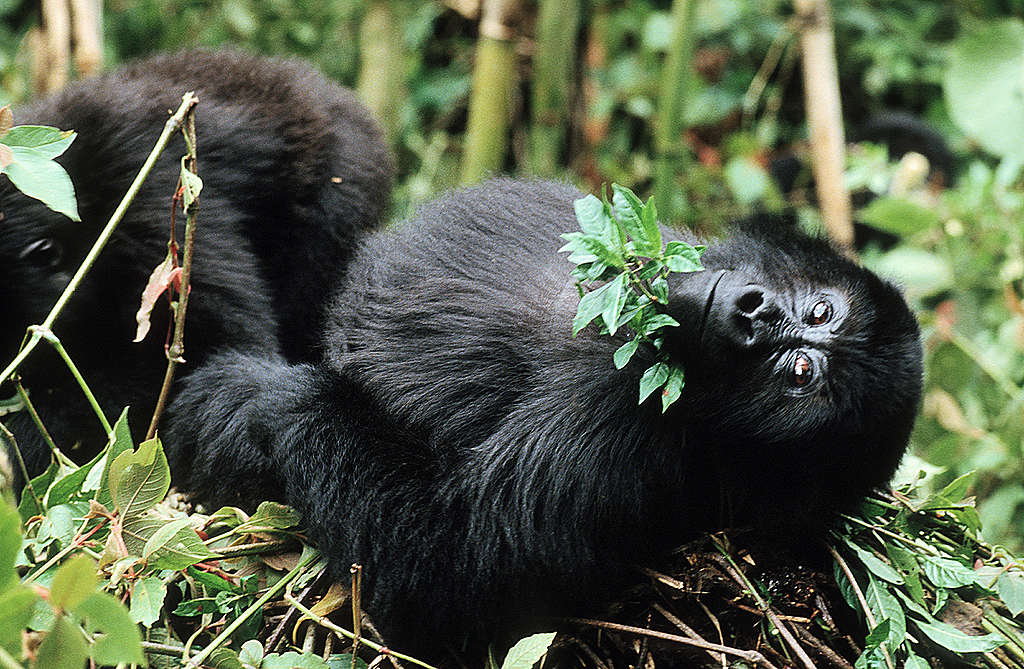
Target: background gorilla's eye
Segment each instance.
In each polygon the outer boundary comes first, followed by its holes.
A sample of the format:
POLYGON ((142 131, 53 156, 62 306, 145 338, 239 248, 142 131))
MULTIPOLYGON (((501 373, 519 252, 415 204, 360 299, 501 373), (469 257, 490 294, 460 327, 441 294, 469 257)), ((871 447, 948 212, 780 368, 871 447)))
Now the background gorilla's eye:
POLYGON ((819 300, 812 308, 809 319, 810 325, 821 325, 831 320, 833 313, 832 305, 827 300, 819 300))
POLYGON ((805 386, 813 377, 813 367, 809 358, 805 355, 801 353, 796 356, 793 364, 792 375, 792 382, 797 386, 805 386))
POLYGON ((62 258, 62 253, 60 245, 52 239, 48 238, 44 238, 36 241, 30 244, 21 251, 18 257, 38 267, 54 267, 59 264, 62 258))

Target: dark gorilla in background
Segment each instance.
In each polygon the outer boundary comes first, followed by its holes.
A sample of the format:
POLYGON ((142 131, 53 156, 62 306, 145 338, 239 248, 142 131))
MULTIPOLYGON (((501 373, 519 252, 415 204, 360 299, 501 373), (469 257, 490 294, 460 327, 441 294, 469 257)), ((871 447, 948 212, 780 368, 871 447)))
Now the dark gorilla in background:
MULTIPOLYGON (((204 182, 197 228, 191 298, 187 318, 183 375, 213 351, 229 348, 297 361, 317 359, 321 312, 352 251, 356 237, 379 222, 391 188, 391 159, 379 128, 351 91, 341 88, 298 61, 266 59, 234 51, 193 51, 153 57, 97 78, 77 82, 60 93, 15 110, 15 123, 50 125, 79 132, 76 141, 58 161, 68 170, 76 189, 82 222, 75 223, 16 191, 5 179, 0 194, 0 303, 3 313, 0 342, 3 364, 13 358, 27 325, 42 321, 122 197, 185 91, 197 91, 198 170, 204 182)), ((133 343, 140 296, 151 270, 165 257, 171 204, 184 145, 179 133, 166 149, 109 244, 54 328, 110 417, 131 404, 137 436, 149 420, 166 364, 163 348, 167 319, 163 300, 154 311, 153 330, 142 344, 133 343)), ((24 381, 43 420, 62 449, 82 441, 76 460, 91 455, 106 439, 64 364, 43 344, 23 367, 24 381)), ((25 412, 4 417, 35 473, 44 467, 50 454, 25 412)), ((184 217, 179 214, 178 233, 184 230, 184 217)))
POLYGON ((570 327, 579 301, 559 234, 578 229, 572 206, 581 193, 563 184, 503 179, 442 197, 400 228, 376 234, 356 255, 330 313, 322 363, 290 365, 285 360, 234 352, 213 358, 188 378, 177 402, 167 440, 180 484, 206 499, 252 503, 268 491, 283 490, 283 500, 297 506, 340 575, 355 561, 365 566, 363 601, 389 645, 431 657, 465 633, 478 640, 550 626, 538 617, 581 610, 611 592, 634 565, 706 529, 748 523, 778 534, 821 529, 832 510, 848 508, 872 487, 888 481, 904 451, 922 387, 918 326, 897 289, 815 240, 784 231, 745 230, 707 250, 704 272, 671 276, 669 312, 680 322, 665 344, 687 373, 682 397, 664 415, 656 398, 637 405, 639 378, 654 357, 645 349, 624 369, 616 371, 611 358, 626 337, 600 335, 592 325, 573 338, 570 327))

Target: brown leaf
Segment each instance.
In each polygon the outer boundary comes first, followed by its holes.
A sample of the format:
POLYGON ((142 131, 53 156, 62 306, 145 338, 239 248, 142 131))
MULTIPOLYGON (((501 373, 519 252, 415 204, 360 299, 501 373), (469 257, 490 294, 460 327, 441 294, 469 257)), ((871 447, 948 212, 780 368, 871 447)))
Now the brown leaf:
POLYGON ((4 169, 14 161, 13 151, 10 147, 4 144, 0 144, 0 170, 4 169))
POLYGON ((136 315, 137 331, 134 341, 139 342, 144 339, 150 328, 150 316, 156 301, 172 283, 180 277, 181 268, 174 266, 174 258, 169 252, 163 262, 154 269, 141 296, 140 307, 136 315))
POLYGON ((0 137, 6 134, 13 126, 13 114, 9 104, 0 108, 0 137))

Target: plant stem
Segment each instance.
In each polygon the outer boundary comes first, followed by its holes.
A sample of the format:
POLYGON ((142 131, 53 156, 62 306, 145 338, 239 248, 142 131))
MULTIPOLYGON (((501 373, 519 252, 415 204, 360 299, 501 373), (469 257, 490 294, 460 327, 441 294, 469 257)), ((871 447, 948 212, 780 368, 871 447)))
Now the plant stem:
POLYGON ((239 627, 256 613, 262 610, 263 606, 281 591, 311 564, 320 558, 319 552, 311 551, 306 557, 300 560, 298 564, 276 583, 267 590, 267 592, 246 609, 243 613, 236 618, 212 641, 201 651, 187 661, 186 667, 198 669, 213 651, 225 643, 235 631, 239 627))
POLYGON ((674 0, 672 7, 672 35, 666 58, 659 91, 657 116, 654 125, 654 145, 655 153, 652 194, 666 221, 677 222, 685 210, 686 204, 677 184, 676 178, 687 150, 682 136, 687 114, 687 98, 691 93, 694 79, 691 66, 693 47, 693 0, 674 0))
POLYGON ((28 394, 21 382, 19 375, 15 374, 13 378, 16 391, 25 409, 51 451, 56 460, 63 464, 74 465, 70 459, 62 453, 51 436, 43 423, 28 394))
MULTIPOLYGON (((45 319, 38 327, 45 331, 49 331, 69 300, 93 265, 126 213, 128 207, 132 202, 173 134, 180 127, 186 112, 198 102, 193 93, 186 93, 180 106, 173 116, 166 122, 160 137, 124 196, 73 277, 45 319)), ((19 367, 42 338, 41 331, 32 332, 30 339, 8 366, 0 374, 0 382, 9 378, 19 367)))
POLYGON ((19 663, 0 645, 0 666, 4 669, 24 669, 23 665, 19 663))
MULTIPOLYGON (((194 237, 199 204, 199 198, 186 204, 186 221, 182 268, 178 293, 178 304, 174 311, 174 333, 172 343, 166 353, 168 361, 163 382, 156 406, 147 431, 147 440, 155 437, 158 424, 169 397, 177 363, 184 362, 184 332, 185 320, 190 294, 190 282, 194 245, 194 237)), ((188 111, 183 121, 182 131, 185 139, 187 154, 184 163, 192 174, 197 174, 197 141, 195 127, 195 104, 188 111)), ((171 244, 175 241, 172 235, 171 244)))
POLYGON ((33 485, 22 455, 13 434, 0 422, 0 433, 9 444, 9 450, 13 452, 18 462, 19 470, 25 481, 25 484, 32 498, 38 513, 42 514, 44 510, 40 496, 36 491, 33 485))
POLYGON ((530 136, 530 160, 532 173, 538 176, 554 176, 558 170, 559 158, 565 140, 569 117, 570 103, 581 9, 579 0, 540 0, 538 9, 533 67, 532 114, 530 136))
POLYGON ((41 339, 46 340, 55 350, 66 365, 82 391, 101 424, 106 435, 110 435, 112 429, 99 404, 84 378, 73 361, 67 353, 59 339, 45 326, 30 326, 29 330, 39 334, 41 339))

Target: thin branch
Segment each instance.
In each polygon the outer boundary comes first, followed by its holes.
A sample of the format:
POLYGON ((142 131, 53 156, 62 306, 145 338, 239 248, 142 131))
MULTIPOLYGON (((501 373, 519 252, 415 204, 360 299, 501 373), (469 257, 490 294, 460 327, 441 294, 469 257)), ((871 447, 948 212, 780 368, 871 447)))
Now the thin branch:
POLYGON ((53 332, 44 326, 30 326, 29 330, 35 338, 36 334, 52 346, 66 365, 82 391, 102 426, 106 435, 111 435, 112 427, 103 412, 95 396, 74 362, 68 354, 60 341, 53 332))

